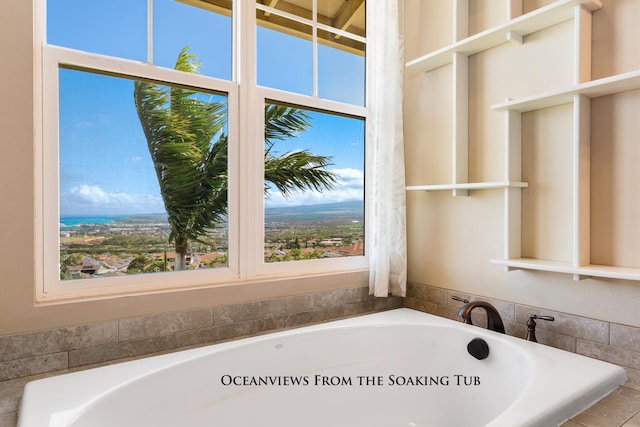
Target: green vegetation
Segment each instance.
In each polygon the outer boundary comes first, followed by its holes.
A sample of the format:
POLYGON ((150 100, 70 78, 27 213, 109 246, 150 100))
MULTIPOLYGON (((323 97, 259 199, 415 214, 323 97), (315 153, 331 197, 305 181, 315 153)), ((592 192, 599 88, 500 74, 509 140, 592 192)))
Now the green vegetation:
MULTIPOLYGON (((66 280, 88 277, 92 274, 102 275, 106 270, 111 274, 136 274, 169 271, 174 269, 172 249, 168 241, 170 230, 168 224, 160 227, 157 218, 133 221, 124 218, 111 225, 87 224, 74 227, 65 227, 60 241, 61 279, 66 280), (82 264, 85 257, 97 263, 102 270, 93 273, 82 270, 82 264)), ((362 255, 362 245, 364 233, 364 225, 356 220, 361 214, 354 212, 352 216, 314 215, 311 211, 312 221, 297 219, 284 222, 279 217, 272 221, 267 218, 265 226, 265 262, 281 262, 341 256, 362 255)), ((191 261, 186 268, 215 268, 228 266, 227 238, 224 233, 208 234, 209 245, 191 241, 186 251, 191 261)))

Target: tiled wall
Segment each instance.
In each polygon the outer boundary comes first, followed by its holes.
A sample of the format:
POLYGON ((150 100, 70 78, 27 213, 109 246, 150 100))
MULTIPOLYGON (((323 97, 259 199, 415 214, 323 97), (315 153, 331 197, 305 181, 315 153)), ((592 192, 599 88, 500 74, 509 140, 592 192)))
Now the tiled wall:
POLYGON ((229 306, 213 307, 153 316, 124 319, 88 325, 84 325, 0 337, 0 427, 13 427, 16 423, 16 411, 25 383, 42 377, 160 353, 291 328, 398 307, 402 306, 402 299, 397 297, 382 299, 369 296, 367 287, 355 287, 229 306))
MULTIPOLYGON (((632 327, 520 304, 496 300, 487 299, 481 296, 471 295, 419 284, 409 283, 407 290, 407 297, 404 302, 405 306, 452 319, 459 320, 457 313, 463 303, 452 299, 452 295, 471 300, 481 299, 488 301, 496 307, 504 321, 507 334, 524 338, 527 332, 526 322, 531 314, 552 316, 556 319, 552 322, 537 320, 536 335, 538 342, 548 345, 634 369, 640 369, 640 328, 632 327)), ((485 325, 486 321, 479 319, 478 324, 485 325)))

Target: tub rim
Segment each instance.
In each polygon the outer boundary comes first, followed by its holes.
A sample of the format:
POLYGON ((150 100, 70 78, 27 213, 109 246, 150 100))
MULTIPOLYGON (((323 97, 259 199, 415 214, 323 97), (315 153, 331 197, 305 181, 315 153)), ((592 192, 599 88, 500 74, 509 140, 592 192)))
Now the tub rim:
POLYGON ((47 426, 52 427, 64 426, 105 394, 122 385, 158 371, 169 366, 180 364, 209 354, 280 337, 302 334, 314 331, 359 326, 416 324, 451 327, 472 328, 473 335, 521 348, 525 357, 532 360, 534 370, 522 392, 504 411, 488 423, 486 427, 529 427, 558 424, 570 418, 604 397, 626 381, 627 377, 624 369, 616 365, 540 344, 528 342, 521 339, 408 308, 400 308, 391 310, 341 319, 207 345, 98 367, 59 375, 33 381, 26 384, 20 407, 17 427, 47 426), (590 373, 581 377, 553 378, 570 385, 573 390, 579 381, 579 390, 564 395, 559 393, 560 387, 550 388, 540 374, 543 367, 539 361, 549 359, 560 360, 573 366, 578 365, 590 373), (48 418, 56 413, 52 422, 48 418), (531 398, 540 400, 532 403, 531 398), (539 402, 546 402, 544 407, 539 402), (88 378, 92 381, 82 381, 88 378))

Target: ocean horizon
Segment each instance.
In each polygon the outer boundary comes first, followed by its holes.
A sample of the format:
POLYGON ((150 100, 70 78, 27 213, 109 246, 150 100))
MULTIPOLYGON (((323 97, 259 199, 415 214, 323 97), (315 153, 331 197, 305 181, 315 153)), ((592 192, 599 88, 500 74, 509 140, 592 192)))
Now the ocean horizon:
MULTIPOLYGON (((302 219, 312 217, 316 218, 321 217, 351 217, 355 218, 362 217, 364 212, 363 201, 347 201, 321 204, 284 207, 273 207, 264 209, 267 222, 281 220, 287 217, 289 220, 302 219)), ((167 216, 166 212, 156 213, 120 214, 88 215, 66 215, 60 217, 60 227, 63 228, 75 227, 83 225, 105 225, 114 224, 122 222, 135 222, 139 221, 150 222, 167 221, 167 216)))
POLYGON ((120 222, 137 220, 141 221, 158 220, 166 220, 167 216, 166 213, 145 213, 141 214, 130 214, 108 215, 78 215, 60 216, 60 227, 72 227, 82 225, 103 225, 114 224, 120 222))

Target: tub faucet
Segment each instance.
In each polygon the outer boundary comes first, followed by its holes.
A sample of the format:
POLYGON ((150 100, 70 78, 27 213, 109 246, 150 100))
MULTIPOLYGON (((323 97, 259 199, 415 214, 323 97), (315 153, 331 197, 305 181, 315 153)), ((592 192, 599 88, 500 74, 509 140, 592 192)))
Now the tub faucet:
POLYGON ((499 313, 495 307, 489 303, 484 301, 472 301, 462 306, 457 315, 467 324, 472 324, 471 317, 471 313, 475 308, 480 307, 485 310, 487 317, 487 329, 504 334, 505 330, 504 325, 499 313))
POLYGON ((526 323, 527 327, 527 334, 525 339, 528 341, 537 342, 536 334, 535 333, 536 323, 534 319, 549 321, 553 321, 555 320, 553 316, 545 316, 531 315, 526 323))

